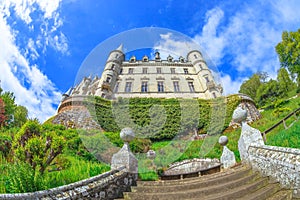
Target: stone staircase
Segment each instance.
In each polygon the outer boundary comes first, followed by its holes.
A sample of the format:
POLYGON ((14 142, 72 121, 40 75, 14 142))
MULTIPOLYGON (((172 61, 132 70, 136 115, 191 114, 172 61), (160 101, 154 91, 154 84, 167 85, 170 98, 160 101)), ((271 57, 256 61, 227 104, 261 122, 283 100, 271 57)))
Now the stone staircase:
POLYGON ((217 173, 194 178, 190 178, 179 180, 157 181, 138 181, 137 186, 132 187, 130 192, 124 192, 124 199, 129 200, 178 200, 195 200, 204 199, 209 200, 222 199, 222 200, 226 199, 230 200, 234 199, 253 200, 262 200, 266 199, 271 200, 275 200, 292 199, 292 191, 281 189, 279 183, 271 183, 268 178, 259 176, 261 175, 253 172, 249 167, 240 165, 222 172, 217 173))

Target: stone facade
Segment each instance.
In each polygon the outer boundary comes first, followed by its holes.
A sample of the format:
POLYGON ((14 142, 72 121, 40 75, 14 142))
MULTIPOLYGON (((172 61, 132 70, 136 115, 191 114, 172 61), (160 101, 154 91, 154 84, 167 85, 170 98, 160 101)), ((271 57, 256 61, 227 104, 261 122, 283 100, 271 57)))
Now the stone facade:
POLYGON ((222 87, 215 82, 214 78, 201 53, 196 50, 190 51, 184 59, 181 55, 176 61, 170 55, 164 60, 160 58, 159 52, 156 52, 154 60, 150 60, 146 55, 140 60, 136 60, 135 56, 132 56, 129 60, 125 60, 125 55, 122 50, 122 45, 119 48, 110 52, 103 72, 101 77, 95 76, 86 77, 76 86, 69 89, 64 96, 65 97, 80 95, 94 95, 109 99, 114 99, 119 97, 123 97, 127 98, 132 97, 177 98, 199 98, 208 99, 218 97, 222 95, 222 87))
POLYGON ((283 187, 288 189, 292 189, 294 193, 293 196, 299 198, 300 198, 300 150, 298 149, 279 147, 263 145, 264 146, 250 146, 248 151, 249 155, 250 162, 253 169, 260 172, 265 176, 273 177, 271 178, 275 181, 278 181, 283 187))
POLYGON ((136 185, 135 175, 131 173, 128 173, 125 167, 122 167, 117 170, 113 170, 97 176, 71 184, 52 189, 30 193, 12 194, 0 194, 0 199, 10 200, 35 200, 39 199, 43 200, 72 199, 72 200, 95 199, 111 200, 123 197, 123 192, 130 191, 130 187, 136 185))

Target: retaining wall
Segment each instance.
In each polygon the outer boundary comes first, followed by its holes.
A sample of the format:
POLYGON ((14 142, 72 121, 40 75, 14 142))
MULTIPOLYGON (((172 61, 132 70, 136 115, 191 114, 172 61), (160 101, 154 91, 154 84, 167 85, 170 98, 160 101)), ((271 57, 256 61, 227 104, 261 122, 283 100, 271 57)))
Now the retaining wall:
POLYGON ((67 185, 47 190, 30 193, 10 194, 0 194, 0 199, 22 200, 39 199, 45 200, 60 199, 70 199, 74 200, 79 199, 102 199, 109 200, 122 197, 124 191, 130 191, 130 187, 133 185, 136 185, 136 174, 128 173, 125 167, 122 167, 117 170, 113 170, 97 176, 74 183, 67 185))

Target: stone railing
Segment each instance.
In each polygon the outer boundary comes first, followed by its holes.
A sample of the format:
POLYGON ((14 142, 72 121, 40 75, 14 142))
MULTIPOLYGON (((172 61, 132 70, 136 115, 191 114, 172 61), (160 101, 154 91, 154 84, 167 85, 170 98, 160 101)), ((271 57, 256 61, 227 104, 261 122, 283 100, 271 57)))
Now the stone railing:
POLYGON ((249 158, 251 165, 253 169, 260 172, 263 176, 268 176, 281 184, 281 186, 288 189, 292 189, 294 197, 300 197, 300 149, 287 148, 281 147, 262 145, 264 146, 254 146, 250 145, 248 150, 249 158))
POLYGON ((136 184, 135 179, 136 175, 128 172, 125 166, 116 170, 112 170, 103 174, 71 184, 47 190, 29 193, 11 194, 0 194, 0 199, 22 200, 39 199, 49 200, 52 199, 103 199, 108 200, 122 197, 124 191, 130 191, 130 187, 136 184))
POLYGON ((243 163, 249 165, 256 171, 260 172, 264 176, 268 176, 271 180, 279 182, 283 188, 289 189, 293 190, 293 197, 300 198, 300 149, 289 148, 270 146, 265 145, 260 131, 256 129, 249 126, 246 122, 247 115, 247 111, 242 109, 243 108, 239 107, 233 112, 233 121, 241 124, 242 129, 240 138, 238 142, 238 147, 241 159, 243 163))

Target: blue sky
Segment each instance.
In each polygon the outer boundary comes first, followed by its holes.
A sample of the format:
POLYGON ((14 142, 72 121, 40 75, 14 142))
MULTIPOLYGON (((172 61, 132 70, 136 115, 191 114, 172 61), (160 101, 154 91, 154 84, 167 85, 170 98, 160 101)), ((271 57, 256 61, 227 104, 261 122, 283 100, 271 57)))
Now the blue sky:
MULTIPOLYGON (((282 30, 295 31, 300 27, 300 4, 298 0, 258 0, 246 1, 238 0, 216 1, 194 0, 136 1, 113 0, 109 1, 99 0, 1 0, 0 5, 0 72, 1 88, 14 92, 17 103, 28 108, 30 117, 36 117, 42 121, 55 114, 63 92, 73 85, 78 71, 83 61, 98 44, 115 35, 131 29, 145 27, 158 27, 165 28, 180 32, 195 40, 217 66, 222 84, 225 90, 225 94, 236 93, 241 83, 255 72, 264 71, 268 73, 271 78, 275 78, 277 71, 280 67, 274 47, 281 39, 282 30)), ((171 37, 163 37, 159 44, 163 47, 171 44, 180 50, 180 44, 176 43, 171 37)))

